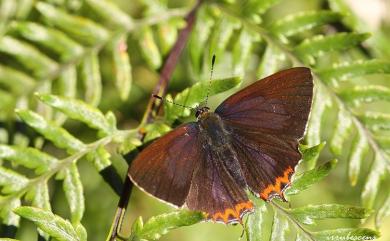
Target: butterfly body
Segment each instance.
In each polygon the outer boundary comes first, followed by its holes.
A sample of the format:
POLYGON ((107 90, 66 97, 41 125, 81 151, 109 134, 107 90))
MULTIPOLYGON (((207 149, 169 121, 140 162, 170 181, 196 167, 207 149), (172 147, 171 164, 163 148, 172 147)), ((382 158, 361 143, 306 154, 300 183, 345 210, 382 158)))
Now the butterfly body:
POLYGON ((313 91, 313 84, 310 69, 299 67, 283 71, 256 82, 228 98, 213 113, 206 107, 198 108, 196 112, 197 121, 183 124, 154 142, 142 151, 132 163, 129 172, 129 176, 134 183, 146 192, 159 199, 179 207, 185 206, 191 210, 202 211, 205 215, 206 219, 224 223, 234 223, 241 222, 243 214, 253 211, 253 205, 247 195, 248 190, 267 202, 274 197, 284 198, 283 193, 289 184, 296 165, 301 158, 298 148, 298 142, 304 134, 311 106, 313 91))
POLYGON ((226 129, 221 119, 218 115, 213 112, 205 112, 200 116, 198 118, 198 128, 206 145, 215 149, 213 150, 217 150, 224 147, 229 144, 230 134, 226 129))

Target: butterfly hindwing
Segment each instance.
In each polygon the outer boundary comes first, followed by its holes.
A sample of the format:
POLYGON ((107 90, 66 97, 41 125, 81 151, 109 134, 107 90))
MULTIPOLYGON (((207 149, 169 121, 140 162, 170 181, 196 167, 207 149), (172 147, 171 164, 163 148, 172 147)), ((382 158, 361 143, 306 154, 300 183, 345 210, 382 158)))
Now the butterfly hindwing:
POLYGON ((252 210, 253 206, 252 202, 248 198, 246 192, 246 184, 240 182, 239 178, 242 173, 232 173, 239 171, 239 164, 235 156, 231 152, 230 148, 225 148, 221 151, 213 150, 213 146, 205 145, 202 150, 203 154, 201 161, 201 165, 195 170, 190 190, 186 202, 189 209, 203 211, 206 215, 207 219, 218 222, 229 223, 235 223, 240 222, 243 215, 252 210), (237 166, 236 170, 232 170, 232 166, 237 166))
POLYGON ((276 136, 269 134, 253 133, 235 129, 232 133, 232 145, 240 164, 243 175, 250 190, 258 196, 265 200, 269 200, 275 196, 283 197, 283 190, 289 185, 291 176, 294 172, 294 168, 301 158, 301 155, 298 150, 298 143, 296 140, 286 138, 282 139, 276 136))
POLYGON ((199 164, 200 153, 199 136, 199 131, 196 123, 189 123, 181 126, 168 133, 162 138, 155 141, 143 150, 131 164, 129 172, 129 176, 135 184, 145 191, 160 199, 177 206, 183 206, 190 187, 193 171, 199 164))

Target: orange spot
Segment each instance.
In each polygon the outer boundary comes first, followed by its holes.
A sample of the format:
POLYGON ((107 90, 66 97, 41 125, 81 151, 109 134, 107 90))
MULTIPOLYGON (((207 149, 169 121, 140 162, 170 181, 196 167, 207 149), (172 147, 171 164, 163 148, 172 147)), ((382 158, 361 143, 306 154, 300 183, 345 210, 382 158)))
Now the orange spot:
POLYGON ((275 192, 282 196, 281 184, 285 184, 289 183, 289 177, 292 172, 293 174, 293 169, 289 166, 284 172, 283 176, 281 176, 276 178, 275 184, 270 184, 260 193, 260 197, 265 200, 267 200, 269 199, 269 195, 273 192, 275 192))
MULTIPOLYGON (((246 202, 240 203, 235 205, 234 209, 232 208, 228 208, 226 209, 222 212, 218 212, 214 214, 211 218, 213 221, 222 221, 227 224, 228 223, 232 221, 239 220, 237 221, 241 222, 241 218, 243 214, 244 214, 252 209, 253 209, 253 204, 250 200, 246 202)), ((207 217, 209 217, 209 214, 207 214, 207 217)))

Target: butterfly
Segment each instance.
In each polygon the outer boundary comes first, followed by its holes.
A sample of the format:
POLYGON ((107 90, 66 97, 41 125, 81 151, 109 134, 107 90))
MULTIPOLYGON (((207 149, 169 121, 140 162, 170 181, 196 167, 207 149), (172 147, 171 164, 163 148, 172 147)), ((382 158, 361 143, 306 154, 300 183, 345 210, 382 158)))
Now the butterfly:
POLYGON ((211 112, 208 107, 197 108, 196 115, 197 121, 183 124, 168 133, 150 144, 137 156, 131 164, 128 175, 132 182, 142 190, 161 200, 178 207, 186 207, 191 210, 203 212, 206 220, 225 223, 241 223, 244 214, 253 211, 254 207, 247 194, 248 190, 264 200, 268 201, 277 196, 285 201, 283 193, 290 184, 294 169, 301 157, 298 147, 299 141, 304 135, 311 107, 313 94, 313 82, 310 69, 303 67, 296 67, 279 72, 256 82, 229 97, 216 108, 215 112, 211 112))

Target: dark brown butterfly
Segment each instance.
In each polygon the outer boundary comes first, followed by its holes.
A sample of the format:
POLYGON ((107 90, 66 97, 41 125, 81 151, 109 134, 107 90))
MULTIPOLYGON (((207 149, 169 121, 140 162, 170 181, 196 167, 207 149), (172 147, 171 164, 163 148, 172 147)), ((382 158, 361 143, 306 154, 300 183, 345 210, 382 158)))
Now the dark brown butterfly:
POLYGON ((311 106, 313 91, 313 84, 310 68, 298 67, 282 71, 258 81, 226 99, 213 113, 207 107, 199 108, 196 114, 197 121, 183 124, 151 144, 140 153, 131 165, 128 175, 135 184, 143 190, 159 199, 179 207, 186 206, 190 209, 204 212, 207 219, 219 222, 228 223, 241 222, 242 216, 253 209, 253 203, 247 198, 246 190, 249 190, 264 200, 268 201, 277 196, 284 199, 283 192, 289 184, 296 165, 301 158, 298 148, 298 141, 303 137, 311 106))

